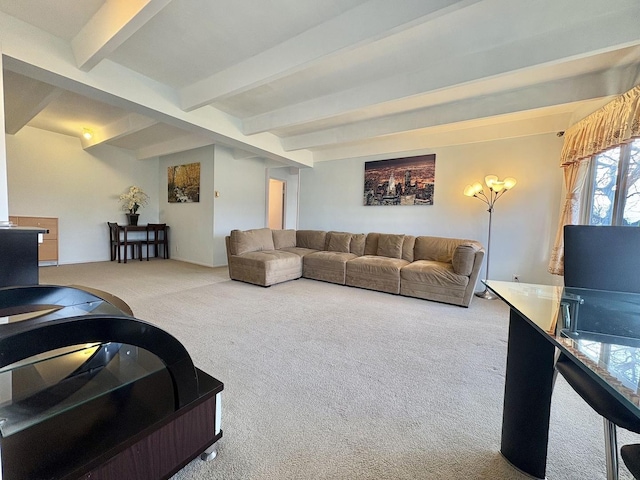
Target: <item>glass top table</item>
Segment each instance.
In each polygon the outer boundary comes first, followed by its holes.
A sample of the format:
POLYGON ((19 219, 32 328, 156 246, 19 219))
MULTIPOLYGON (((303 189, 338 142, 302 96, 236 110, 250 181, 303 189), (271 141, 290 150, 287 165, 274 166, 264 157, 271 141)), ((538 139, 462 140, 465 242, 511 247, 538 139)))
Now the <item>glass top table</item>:
POLYGON ((549 336, 556 346, 582 363, 594 377, 598 377, 609 385, 612 392, 640 417, 640 294, 508 282, 490 281, 486 284, 512 308, 549 336))
POLYGON ((488 288, 498 295, 511 309, 510 320, 501 452, 513 465, 536 478, 545 478, 550 405, 553 386, 554 360, 558 349, 587 373, 640 419, 640 294, 499 281, 485 281, 488 288))
MULTIPOLYGON (((161 379, 164 365, 156 356, 145 350, 131 345, 112 342, 100 342, 66 347, 33 356, 0 369, 0 434, 4 439, 52 419, 84 404, 88 404, 103 396, 153 376, 162 380, 166 389, 172 388, 171 381, 167 376, 161 379)), ((173 412, 172 396, 170 402, 165 400, 162 414, 166 415, 173 412)))

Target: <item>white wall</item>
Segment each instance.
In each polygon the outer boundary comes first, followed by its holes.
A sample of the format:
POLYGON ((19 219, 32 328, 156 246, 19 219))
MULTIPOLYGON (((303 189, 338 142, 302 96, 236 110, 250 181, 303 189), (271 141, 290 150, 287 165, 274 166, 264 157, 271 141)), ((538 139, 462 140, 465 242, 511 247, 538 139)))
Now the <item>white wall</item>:
MULTIPOLYGON (((89 153, 82 150, 79 139, 25 126, 17 135, 6 135, 9 214, 14 215, 59 217, 59 263, 80 263, 110 260, 107 221, 126 222, 125 212, 120 209, 119 195, 127 190, 130 185, 140 185, 150 196, 149 204, 140 210, 140 223, 162 222, 169 224, 171 258, 208 266, 227 265, 224 237, 234 228, 245 229, 264 227, 266 206, 265 163, 263 159, 235 159, 229 149, 217 146, 210 146, 139 162, 131 152, 111 146, 98 146, 89 153), (201 163, 200 203, 168 204, 167 167, 195 162, 201 163), (220 198, 214 198, 215 190, 220 191, 220 198)), ((291 206, 287 213, 295 218, 297 212, 291 206)), ((297 182, 288 178, 297 190, 297 182)))
POLYGON ((402 233, 476 239, 486 246, 488 226, 487 206, 477 199, 463 196, 464 185, 483 180, 486 174, 495 174, 502 179, 508 176, 515 177, 519 183, 494 205, 490 273, 491 279, 510 280, 513 273, 520 274, 520 281, 530 283, 557 283, 562 280, 547 273, 546 268, 557 225, 562 188, 562 173, 558 163, 563 140, 551 134, 443 148, 424 153, 436 153, 434 206, 363 206, 363 188, 364 162, 373 158, 362 158, 316 163, 315 168, 301 170, 300 229, 316 229, 364 232, 402 233))
POLYGON ((160 157, 159 165, 160 173, 160 180, 157 189, 159 199, 160 221, 169 225, 170 231, 169 235, 171 258, 212 267, 214 258, 213 249, 213 196, 214 174, 214 146, 206 146, 196 149, 160 157), (168 167, 200 162, 200 195, 199 202, 189 203, 168 203, 168 167))
POLYGON ((140 223, 158 222, 158 198, 155 193, 158 185, 158 159, 139 161, 131 153, 115 147, 99 146, 88 152, 82 150, 79 139, 28 127, 24 127, 15 135, 5 135, 7 151, 8 201, 10 215, 59 217, 59 263, 80 263, 109 260, 109 236, 106 221, 126 222, 125 212, 120 209, 119 195, 126 192, 131 185, 139 185, 150 197, 149 204, 140 210, 140 223))
POLYGON ((60 263, 78 263, 109 260, 107 221, 126 222, 117 197, 131 185, 139 185, 151 196, 149 205, 141 210, 140 223, 161 221, 171 225, 171 257, 198 264, 218 266, 226 264, 225 236, 233 229, 261 228, 266 225, 266 179, 270 176, 286 180, 288 188, 287 228, 338 230, 357 232, 382 232, 472 238, 486 244, 488 216, 484 203, 461 194, 464 186, 492 173, 502 178, 512 176, 518 179, 516 187, 497 202, 494 213, 490 278, 508 280, 516 272, 524 283, 558 283, 562 280, 545 272, 557 222, 562 188, 562 173, 557 163, 563 140, 553 135, 538 136, 437 149, 435 199, 434 206, 366 207, 362 205, 364 162, 374 158, 363 158, 317 163, 314 168, 301 170, 299 226, 294 225, 297 209, 297 176, 287 168, 265 170, 265 162, 260 159, 235 159, 230 150, 219 146, 211 146, 151 160, 139 161, 128 151, 103 145, 88 152, 81 150, 79 139, 27 127, 15 135, 6 135, 9 214, 15 215, 51 216, 60 218, 60 263), (200 202, 192 204, 167 204, 167 166, 201 162, 200 202), (221 196, 214 199, 216 189, 221 196))
POLYGON ((215 145, 215 160, 214 189, 220 193, 219 197, 214 199, 214 266, 227 265, 225 238, 234 228, 241 230, 266 227, 266 177, 264 160, 257 158, 235 159, 229 149, 215 145))
MULTIPOLYGON (((8 222, 9 211, 8 202, 8 187, 7 170, 6 141, 4 136, 0 136, 0 224, 8 222)), ((4 99, 4 93, 0 97, 0 126, 1 132, 5 132, 4 99)), ((3 63, 2 50, 0 44, 0 92, 4 92, 3 63)))
POLYGON ((160 220, 170 225, 170 241, 172 258, 188 262, 209 266, 227 265, 225 238, 232 229, 243 229, 260 228, 266 226, 265 211, 266 207, 265 166, 264 160, 255 158, 245 159, 235 159, 229 149, 215 145, 161 157, 160 162, 161 178, 158 190, 160 198, 160 220), (169 204, 167 200, 167 167, 195 162, 201 162, 200 202, 188 204, 169 204), (219 197, 215 197, 215 191, 219 192, 219 197))

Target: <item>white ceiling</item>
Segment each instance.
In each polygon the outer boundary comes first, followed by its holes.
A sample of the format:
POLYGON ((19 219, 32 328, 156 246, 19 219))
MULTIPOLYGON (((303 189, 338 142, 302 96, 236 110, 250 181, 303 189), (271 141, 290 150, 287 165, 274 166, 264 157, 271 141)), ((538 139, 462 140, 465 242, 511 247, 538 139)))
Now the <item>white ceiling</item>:
POLYGON ((4 58, 6 132, 13 135, 26 125, 76 137, 85 126, 97 133, 83 148, 105 143, 135 151, 139 159, 216 142, 290 164, 309 165, 316 161, 371 155, 389 156, 448 145, 560 131, 640 82, 640 3, 636 0, 534 0, 242 0, 0 0, 0 42, 4 58), (55 46, 60 55, 45 55, 35 68, 28 67, 40 45, 55 46), (129 85, 115 85, 113 72, 126 73, 146 88, 136 91, 129 85))

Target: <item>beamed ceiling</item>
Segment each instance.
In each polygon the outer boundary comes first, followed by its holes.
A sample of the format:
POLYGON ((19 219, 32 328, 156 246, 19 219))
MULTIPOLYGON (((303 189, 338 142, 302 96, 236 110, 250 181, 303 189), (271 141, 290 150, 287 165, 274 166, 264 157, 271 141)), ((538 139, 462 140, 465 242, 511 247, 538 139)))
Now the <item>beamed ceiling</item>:
POLYGON ((312 166, 313 162, 373 155, 384 157, 427 151, 443 146, 561 131, 640 81, 640 2, 636 0, 517 0, 20 0, 0 0, 0 47, 3 57, 6 132, 13 136, 26 126, 77 137, 86 150, 105 143, 132 151, 139 160, 220 142, 238 155, 263 157, 283 165, 312 166), (93 140, 81 140, 82 127, 95 132, 93 140))

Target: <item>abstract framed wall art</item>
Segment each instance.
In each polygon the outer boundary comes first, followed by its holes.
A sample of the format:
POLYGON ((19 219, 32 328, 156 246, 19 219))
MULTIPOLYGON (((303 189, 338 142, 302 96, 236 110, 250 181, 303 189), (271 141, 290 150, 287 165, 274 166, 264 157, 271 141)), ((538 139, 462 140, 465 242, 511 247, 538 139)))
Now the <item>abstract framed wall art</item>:
POLYGON ((190 164, 172 166, 168 167, 168 203, 190 203, 199 202, 200 184, 200 163, 192 163, 190 164))
POLYGON ((433 205, 434 197, 435 171, 435 154, 365 162, 364 171, 364 205, 433 205))

